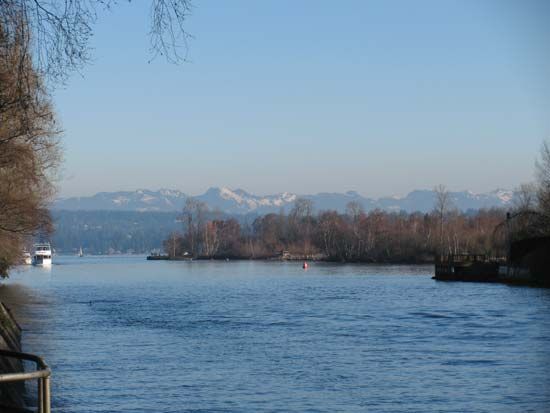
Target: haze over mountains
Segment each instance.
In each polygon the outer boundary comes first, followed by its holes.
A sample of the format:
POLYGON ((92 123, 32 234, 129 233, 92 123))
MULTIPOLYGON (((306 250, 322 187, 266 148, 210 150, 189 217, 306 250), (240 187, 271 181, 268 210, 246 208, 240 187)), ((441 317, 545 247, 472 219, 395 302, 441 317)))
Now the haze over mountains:
MULTIPOLYGON (((366 211, 381 209, 387 211, 428 212, 433 209, 436 196, 434 190, 415 190, 403 197, 384 197, 376 199, 365 197, 354 191, 342 193, 320 193, 312 195, 301 195, 285 192, 279 194, 260 196, 252 194, 241 189, 212 188, 194 198, 206 203, 213 210, 218 210, 227 214, 246 214, 250 213, 263 214, 290 210, 298 197, 313 200, 315 210, 336 210, 343 212, 350 201, 359 202, 366 211)), ((180 211, 189 195, 178 190, 162 189, 155 191, 143 189, 134 191, 102 192, 92 196, 64 198, 56 200, 51 207, 55 210, 86 211, 102 210, 113 211, 156 211, 161 212, 180 211)), ((478 194, 468 191, 450 192, 453 207, 463 211, 497 207, 507 208, 511 206, 516 195, 513 191, 500 189, 491 192, 478 194)))

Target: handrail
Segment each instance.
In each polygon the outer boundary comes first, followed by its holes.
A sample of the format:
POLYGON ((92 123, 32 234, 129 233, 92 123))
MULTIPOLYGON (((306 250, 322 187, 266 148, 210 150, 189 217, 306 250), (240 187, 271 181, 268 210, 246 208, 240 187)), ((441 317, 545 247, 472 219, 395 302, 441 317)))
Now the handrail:
POLYGON ((0 374, 0 383, 7 382, 15 382, 38 379, 38 413, 51 413, 50 380, 51 374, 51 370, 41 357, 32 354, 5 350, 0 350, 0 356, 5 357, 15 358, 19 360, 26 360, 36 363, 37 370, 32 372, 24 372, 0 374))

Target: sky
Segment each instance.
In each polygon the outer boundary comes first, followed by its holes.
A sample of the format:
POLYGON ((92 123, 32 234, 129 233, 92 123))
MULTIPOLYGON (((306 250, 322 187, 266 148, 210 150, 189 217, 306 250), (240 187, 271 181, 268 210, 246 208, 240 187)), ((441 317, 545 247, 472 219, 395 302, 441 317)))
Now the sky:
POLYGON ((124 3, 101 15, 91 43, 93 62, 55 91, 54 99, 64 132, 65 161, 60 184, 60 196, 83 196, 102 191, 169 188, 196 195, 213 186, 240 188, 260 195, 287 191, 305 194, 354 190, 369 197, 398 195, 444 183, 451 190, 491 191, 497 188, 511 189, 534 179, 534 162, 542 142, 550 137, 550 4, 544 0, 343 1, 301 0, 232 1, 196 0, 186 28, 193 37, 187 46, 187 62, 176 66, 158 58, 150 62, 148 33, 149 15, 148 1, 124 3))

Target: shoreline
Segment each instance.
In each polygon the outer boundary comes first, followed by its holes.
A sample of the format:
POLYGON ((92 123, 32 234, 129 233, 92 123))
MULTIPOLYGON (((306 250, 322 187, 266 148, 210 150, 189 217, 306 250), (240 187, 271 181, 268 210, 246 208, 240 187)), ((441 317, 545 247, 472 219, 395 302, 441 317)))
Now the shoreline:
MULTIPOLYGON (((18 352, 22 352, 22 329, 18 323, 13 310, 16 312, 18 307, 24 305, 23 297, 17 298, 18 291, 12 291, 19 287, 0 283, 0 349, 18 352)), ((18 383, 3 383, 0 387, 0 411, 17 411, 17 409, 25 409, 26 405, 25 400, 25 385, 22 381, 18 383)), ((24 367, 21 361, 14 358, 0 357, 0 371, 4 373, 24 372, 24 367)))
MULTIPOLYGON (((280 256, 259 258, 241 257, 171 257, 163 255, 157 256, 147 256, 146 259, 150 261, 190 261, 216 261, 220 262, 239 261, 278 262, 306 262, 348 265, 346 264, 365 265, 396 266, 398 265, 409 266, 421 266, 436 265, 435 261, 388 261, 384 262, 364 261, 347 261, 324 259, 316 259, 299 257, 282 259, 280 256)), ((495 278, 480 276, 475 276, 465 277, 454 274, 448 277, 438 276, 434 268, 435 275, 431 277, 432 280, 442 282, 457 282, 501 284, 511 286, 521 286, 537 288, 550 288, 550 282, 547 280, 540 280, 531 276, 506 276, 498 274, 495 278)))
POLYGON ((407 260, 385 261, 377 261, 371 260, 367 261, 361 260, 342 260, 326 258, 304 257, 282 258, 279 256, 257 257, 253 258, 249 257, 215 256, 211 257, 198 256, 200 257, 183 257, 179 256, 175 257, 171 257, 163 255, 156 256, 152 255, 148 255, 145 259, 153 261, 237 261, 249 261, 272 262, 301 262, 305 261, 310 262, 328 263, 337 264, 354 264, 377 265, 431 265, 435 264, 435 260, 407 260))

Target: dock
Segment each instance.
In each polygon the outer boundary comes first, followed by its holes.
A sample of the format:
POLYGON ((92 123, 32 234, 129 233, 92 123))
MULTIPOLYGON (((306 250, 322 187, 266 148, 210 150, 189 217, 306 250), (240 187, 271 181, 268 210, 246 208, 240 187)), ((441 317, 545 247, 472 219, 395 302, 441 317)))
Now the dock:
POLYGON ((490 282, 496 282, 500 281, 499 274, 499 269, 500 263, 495 259, 491 259, 484 255, 480 254, 449 254, 449 255, 436 257, 435 264, 435 280, 450 281, 490 282))
POLYGON ((446 256, 438 256, 435 260, 435 274, 433 279, 443 281, 490 282, 550 287, 550 237, 535 237, 516 241, 510 243, 508 256, 504 258, 491 258, 481 254, 450 254, 446 256))

